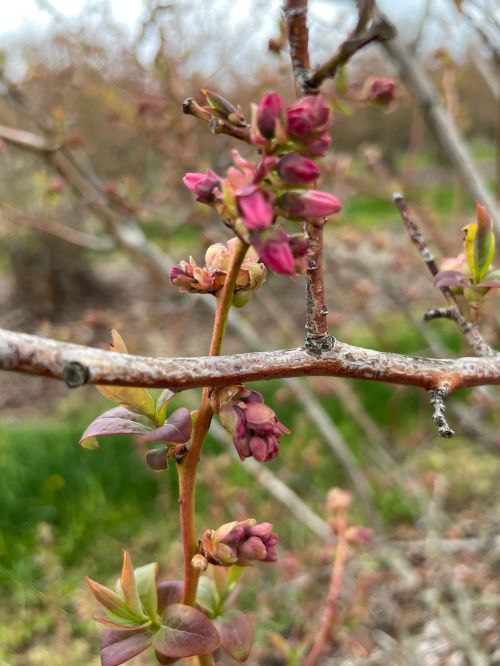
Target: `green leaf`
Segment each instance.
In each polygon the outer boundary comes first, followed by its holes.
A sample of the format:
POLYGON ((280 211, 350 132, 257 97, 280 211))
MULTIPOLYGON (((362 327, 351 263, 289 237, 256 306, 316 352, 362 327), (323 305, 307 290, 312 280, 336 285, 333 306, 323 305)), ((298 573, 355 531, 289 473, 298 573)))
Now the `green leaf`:
POLYGON ((479 288, 483 287, 494 288, 500 288, 500 269, 496 270, 492 271, 486 275, 482 281, 476 286, 479 288))
POLYGON ((218 618, 215 623, 220 636, 222 646, 232 659, 240 663, 246 661, 250 653, 253 641, 253 627, 248 617, 239 611, 234 610, 226 613, 218 618))
POLYGON ((154 562, 135 569, 134 574, 139 597, 145 612, 153 621, 157 621, 158 617, 158 599, 157 592, 158 564, 154 562))
POLYGON ((123 562, 120 581, 126 602, 129 608, 138 616, 144 616, 144 613, 137 588, 134 572, 132 560, 128 551, 124 550, 123 553, 123 562))
POLYGON ((206 576, 201 576, 199 581, 197 593, 196 603, 206 612, 209 617, 213 618, 217 616, 220 608, 221 599, 217 591, 215 583, 211 579, 206 576))
POLYGON ((477 269, 477 278, 475 282, 480 282, 486 276, 494 256, 495 250, 495 240, 492 225, 492 220, 485 207, 481 206, 480 204, 476 204, 477 227, 474 244, 474 258, 477 269))
POLYGON ((147 628, 151 626, 151 622, 149 619, 145 622, 144 618, 128 619, 122 618, 110 612, 107 613, 99 611, 94 611, 92 614, 93 619, 109 628, 124 631, 132 631, 147 628))
POLYGON ((220 646, 220 638, 214 624, 200 611, 190 606, 182 604, 174 604, 167 607, 164 614, 162 627, 154 634, 152 643, 155 650, 165 657, 176 658, 183 658, 191 656, 210 653, 220 646))
POLYGON ((135 620, 137 618, 120 595, 112 590, 85 576, 85 581, 93 595, 105 608, 122 618, 135 620))

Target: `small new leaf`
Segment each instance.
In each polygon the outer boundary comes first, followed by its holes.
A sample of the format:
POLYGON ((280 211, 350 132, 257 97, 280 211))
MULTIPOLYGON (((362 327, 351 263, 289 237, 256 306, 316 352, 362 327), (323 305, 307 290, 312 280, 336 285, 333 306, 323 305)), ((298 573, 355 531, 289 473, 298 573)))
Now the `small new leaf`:
POLYGON ((131 556, 125 549, 123 552, 123 561, 120 582, 127 605, 137 616, 144 616, 144 614, 141 602, 137 588, 131 556))
POLYGON ((253 627, 248 617, 239 611, 229 611, 217 619, 215 623, 220 636, 222 646, 232 659, 240 663, 246 661, 250 653, 253 641, 253 627))

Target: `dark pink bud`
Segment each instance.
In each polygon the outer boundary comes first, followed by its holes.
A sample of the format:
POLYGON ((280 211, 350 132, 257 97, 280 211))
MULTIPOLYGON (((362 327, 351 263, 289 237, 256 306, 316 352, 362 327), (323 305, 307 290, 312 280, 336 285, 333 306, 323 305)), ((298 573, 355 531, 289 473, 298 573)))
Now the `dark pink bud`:
POLYGON ((220 183, 220 179, 218 175, 210 169, 205 174, 201 173, 195 173, 191 172, 186 174, 183 178, 183 182, 196 196, 197 201, 207 204, 214 202, 215 198, 213 191, 220 183))
POLYGON ((309 190, 301 194, 293 192, 285 193, 278 201, 278 205, 283 211, 286 216, 295 219, 303 220, 313 218, 323 218, 341 211, 342 204, 338 198, 325 192, 309 190))
POLYGON ((276 228, 269 232, 259 234, 255 233, 251 235, 252 243, 259 255, 262 261, 272 270, 278 273, 286 275, 295 275, 295 260, 289 245, 288 235, 284 229, 276 228))
POLYGON ((272 524, 268 522, 257 524, 250 527, 248 532, 250 536, 256 536, 264 540, 272 534, 272 524))
POLYGON ((312 134, 317 135, 323 133, 328 124, 330 111, 329 107, 321 97, 317 96, 308 96, 299 100, 297 104, 289 108, 287 113, 288 129, 290 135, 299 139, 304 139, 312 134))
POLYGON ((396 85, 394 80, 389 78, 381 77, 373 80, 368 88, 367 97, 372 101, 383 107, 388 107, 393 102, 395 95, 395 89, 396 85))
POLYGON ((268 92, 261 100, 258 106, 257 113, 257 127, 262 136, 267 139, 271 139, 275 137, 276 124, 283 117, 284 107, 281 97, 276 92, 268 92))
POLYGON ((268 460, 268 446, 267 439, 263 439, 262 437, 254 436, 249 439, 249 449, 252 455, 256 460, 260 462, 264 462, 268 460))
POLYGON ((320 173, 319 168, 315 162, 296 152, 285 154, 279 161, 277 167, 280 178, 287 183, 300 185, 309 183, 317 179, 320 173))
POLYGON ((273 208, 265 193, 261 190, 256 188, 250 188, 250 193, 237 196, 238 207, 243 219, 244 224, 247 229, 252 230, 264 229, 268 227, 272 224, 274 217, 274 213, 273 208))
POLYGON ((315 157, 321 157, 325 155, 331 143, 331 137, 327 132, 321 136, 313 139, 307 142, 304 146, 304 152, 309 155, 315 157))
POLYGON ((258 183, 272 170, 273 170, 278 162, 278 158, 270 156, 264 156, 257 165, 255 171, 254 182, 258 183))

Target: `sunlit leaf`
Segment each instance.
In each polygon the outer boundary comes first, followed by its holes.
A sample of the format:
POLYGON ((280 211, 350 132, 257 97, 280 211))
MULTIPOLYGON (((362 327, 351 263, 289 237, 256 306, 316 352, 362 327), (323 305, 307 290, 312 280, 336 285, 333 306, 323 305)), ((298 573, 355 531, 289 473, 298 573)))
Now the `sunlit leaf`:
POLYGON ((141 653, 151 645, 152 633, 149 629, 135 632, 126 632, 109 630, 104 632, 101 645, 101 662, 102 666, 118 666, 126 662, 141 653))
POLYGON ((216 626, 220 636, 222 648, 236 661, 240 663, 246 661, 250 653, 253 641, 253 627, 248 617, 239 611, 234 610, 226 613, 215 621, 216 626))
POLYGON ((127 619, 136 619, 134 615, 127 605, 124 599, 116 592, 85 576, 85 581, 93 595, 104 607, 118 616, 127 619))
POLYGON ((110 612, 93 611, 92 616, 94 620, 114 630, 127 631, 127 632, 150 627, 152 621, 142 618, 130 619, 122 618, 110 612))
POLYGON ((122 434, 138 434, 143 435, 151 431, 152 424, 146 417, 137 414, 128 410, 124 407, 116 407, 105 412, 96 418, 86 429, 80 439, 80 443, 94 437, 122 434))
POLYGON ((220 639, 214 624, 200 611, 190 606, 182 604, 168 605, 164 613, 162 625, 153 637, 153 646, 162 656, 174 658, 181 658, 213 652, 220 644, 220 639))
POLYGON ((156 621, 158 609, 158 600, 156 587, 158 575, 158 564, 154 562, 135 569, 134 574, 136 584, 139 597, 145 612, 152 619, 156 621))
MULTIPOLYGON (((156 416, 156 410, 153 398, 149 391, 143 388, 129 387, 123 387, 107 385, 96 385, 96 388, 108 399, 130 408, 134 411, 139 412, 149 417, 154 421, 156 416)), ((128 352, 124 342, 119 333, 114 328, 111 332, 112 338, 112 342, 110 346, 110 351, 128 354, 128 352)))
POLYGON ((182 407, 173 412, 165 424, 147 433, 144 440, 151 441, 181 443, 189 441, 192 431, 192 421, 190 412, 187 408, 182 407))
POLYGON ((136 615, 141 616, 144 614, 139 594, 137 589, 132 560, 128 551, 124 550, 123 553, 123 563, 121 573, 120 582, 127 605, 136 615))
POLYGON ((481 206, 480 204, 476 204, 477 228, 474 245, 474 251, 475 263, 477 267, 477 278, 474 282, 480 282, 487 274, 495 253, 495 240, 493 232, 491 217, 485 207, 481 206))

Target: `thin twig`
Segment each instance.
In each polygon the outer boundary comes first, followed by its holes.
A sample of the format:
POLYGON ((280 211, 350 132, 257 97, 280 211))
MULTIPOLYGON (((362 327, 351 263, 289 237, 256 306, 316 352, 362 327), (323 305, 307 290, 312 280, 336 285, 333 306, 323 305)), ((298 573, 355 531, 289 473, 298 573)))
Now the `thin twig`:
POLYGON ((448 396, 448 391, 442 387, 438 387, 428 391, 429 398, 430 402, 433 407, 433 413, 432 417, 433 421, 437 427, 439 435, 444 438, 449 438, 453 436, 454 432, 450 427, 445 417, 445 407, 444 398, 448 396))
MULTIPOLYGON (((452 319, 456 322, 473 351, 478 356, 495 356, 497 353, 483 338, 476 324, 469 321, 462 312, 460 304, 456 297, 449 287, 440 287, 441 291, 448 302, 450 306, 446 311, 452 319), (454 312, 453 316, 450 312, 454 312)), ((433 255, 428 246, 423 235, 413 217, 408 206, 405 201, 403 195, 397 193, 393 195, 394 202, 397 207, 410 237, 432 276, 435 277, 439 270, 433 255)), ((433 318, 440 315, 435 314, 433 318)), ((439 311, 432 311, 435 313, 439 311)))
POLYGON ((184 113, 195 117, 206 123, 211 133, 215 135, 220 134, 225 134, 243 141, 247 143, 251 143, 250 136, 250 127, 246 124, 240 124, 236 125, 217 117, 208 109, 199 105, 193 98, 188 98, 183 101, 182 108, 184 113))

